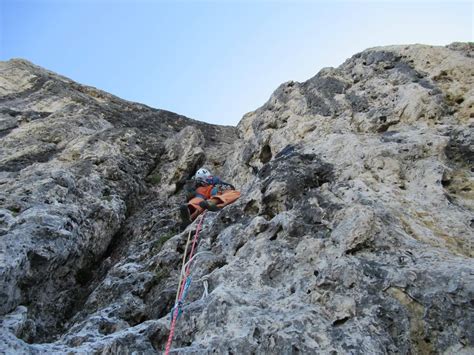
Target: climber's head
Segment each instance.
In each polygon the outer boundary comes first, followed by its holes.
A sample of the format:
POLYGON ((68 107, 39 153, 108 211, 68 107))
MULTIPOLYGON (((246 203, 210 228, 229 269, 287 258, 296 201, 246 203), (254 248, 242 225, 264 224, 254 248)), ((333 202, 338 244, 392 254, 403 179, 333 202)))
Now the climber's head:
POLYGON ((206 181, 207 178, 212 176, 210 171, 204 168, 199 168, 201 169, 198 169, 194 177, 195 180, 198 181, 206 181))

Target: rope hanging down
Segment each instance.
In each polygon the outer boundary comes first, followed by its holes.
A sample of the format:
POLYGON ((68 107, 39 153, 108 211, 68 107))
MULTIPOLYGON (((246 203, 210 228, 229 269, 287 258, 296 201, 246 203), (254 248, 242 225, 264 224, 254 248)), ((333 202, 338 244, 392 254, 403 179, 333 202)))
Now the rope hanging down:
POLYGON ((178 285, 178 289, 176 301, 172 313, 172 320, 170 328, 170 332, 166 346, 165 351, 165 355, 168 355, 170 351, 174 335, 176 324, 177 319, 180 313, 183 301, 185 297, 191 281, 190 274, 190 269, 197 243, 199 236, 200 231, 201 231, 206 211, 202 215, 196 230, 193 240, 188 262, 185 263, 186 253, 190 239, 190 233, 186 244, 185 251, 183 258, 183 265, 182 269, 180 273, 180 280, 178 285), (182 274, 184 269, 184 275, 182 274))

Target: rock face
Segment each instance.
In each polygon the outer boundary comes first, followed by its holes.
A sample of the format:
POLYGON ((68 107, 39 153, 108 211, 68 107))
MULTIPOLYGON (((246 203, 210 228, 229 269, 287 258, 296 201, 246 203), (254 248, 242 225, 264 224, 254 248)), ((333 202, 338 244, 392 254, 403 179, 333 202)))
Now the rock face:
POLYGON ((322 353, 361 354, 396 353, 470 353, 474 351, 474 251, 472 247, 474 231, 474 46, 457 42, 444 48, 420 45, 371 48, 354 56, 337 68, 326 68, 304 83, 283 83, 264 106, 244 116, 237 128, 208 125, 171 113, 128 102, 91 87, 87 87, 18 59, 0 64, 0 350, 9 353, 155 353, 164 351, 187 235, 196 228, 195 223, 182 232, 177 227, 177 207, 183 199, 182 186, 201 164, 240 188, 243 197, 220 212, 207 212, 192 276, 193 281, 176 329, 172 352, 183 354, 322 353), (208 297, 202 297, 204 280, 208 285, 208 297))

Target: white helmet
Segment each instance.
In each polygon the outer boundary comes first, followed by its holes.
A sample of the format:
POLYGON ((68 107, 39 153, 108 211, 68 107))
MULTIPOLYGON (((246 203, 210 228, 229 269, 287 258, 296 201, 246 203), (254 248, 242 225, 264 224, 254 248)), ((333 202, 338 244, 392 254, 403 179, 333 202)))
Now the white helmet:
POLYGON ((199 168, 194 177, 196 180, 205 181, 208 177, 212 176, 209 170, 208 170, 204 168, 199 168))

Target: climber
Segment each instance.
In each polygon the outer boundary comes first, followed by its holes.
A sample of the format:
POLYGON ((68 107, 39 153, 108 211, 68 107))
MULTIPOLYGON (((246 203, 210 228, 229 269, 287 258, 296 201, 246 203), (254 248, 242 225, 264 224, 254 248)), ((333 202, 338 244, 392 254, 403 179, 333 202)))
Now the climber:
POLYGON ((228 183, 224 182, 218 177, 212 175, 208 169, 200 168, 191 180, 188 180, 185 186, 185 190, 187 194, 187 204, 180 205, 180 211, 183 229, 193 221, 199 215, 206 209, 210 211, 217 211, 234 202, 240 197, 240 192, 236 190, 234 186, 228 183))

